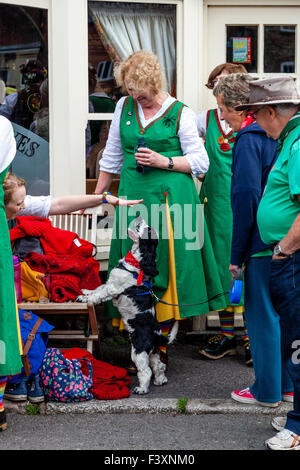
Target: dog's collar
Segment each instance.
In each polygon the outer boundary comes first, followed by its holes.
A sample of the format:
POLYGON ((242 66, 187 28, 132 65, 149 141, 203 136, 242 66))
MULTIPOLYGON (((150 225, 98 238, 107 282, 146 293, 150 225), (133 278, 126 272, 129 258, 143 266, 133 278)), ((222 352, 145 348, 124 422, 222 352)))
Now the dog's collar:
POLYGON ((134 255, 133 255, 131 250, 130 250, 125 257, 125 262, 139 269, 140 269, 140 264, 139 262, 134 255))
POLYGON ((136 259, 132 253, 131 249, 126 256, 125 255, 124 261, 128 264, 140 270, 140 272, 137 276, 137 285, 140 285, 143 281, 143 270, 141 270, 139 261, 136 259))
MULTIPOLYGON (((152 295, 152 282, 150 278, 150 281, 147 283, 143 278, 142 282, 143 286, 146 287, 147 290, 143 292, 138 293, 134 294, 137 296, 146 295, 152 295)), ((133 276, 135 279, 139 279, 138 278, 137 274, 133 274, 133 276)), ((141 283, 136 284, 138 285, 141 284, 141 283)))

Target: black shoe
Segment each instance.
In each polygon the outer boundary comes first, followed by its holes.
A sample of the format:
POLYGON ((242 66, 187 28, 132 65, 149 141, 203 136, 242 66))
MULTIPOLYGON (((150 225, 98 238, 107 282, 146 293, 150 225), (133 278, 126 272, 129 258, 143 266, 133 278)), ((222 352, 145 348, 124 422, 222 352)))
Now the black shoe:
POLYGON ((209 339, 209 340, 206 346, 199 350, 199 354, 212 359, 219 359, 227 355, 231 356, 236 354, 236 338, 230 339, 223 334, 219 334, 209 339))
POLYGON ((7 429, 6 414, 5 410, 4 409, 1 413, 0 411, 0 431, 3 431, 7 429))
POLYGON ((249 366, 249 367, 253 366, 253 361, 250 349, 249 342, 246 346, 245 344, 244 350, 245 348, 245 364, 249 366))

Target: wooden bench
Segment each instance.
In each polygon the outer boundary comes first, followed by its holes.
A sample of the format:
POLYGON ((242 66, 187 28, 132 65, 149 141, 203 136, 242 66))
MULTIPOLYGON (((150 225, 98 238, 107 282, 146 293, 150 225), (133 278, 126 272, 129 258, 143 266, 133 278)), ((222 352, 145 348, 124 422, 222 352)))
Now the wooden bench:
MULTIPOLYGON (((58 228, 71 231, 77 233, 78 237, 87 240, 100 248, 100 253, 95 255, 95 259, 99 259, 100 265, 100 270, 105 271, 107 268, 111 234, 112 228, 97 228, 99 217, 106 215, 113 219, 114 207, 108 204, 104 204, 100 206, 86 210, 83 215, 77 212, 67 215, 51 216, 52 225, 58 228)), ((93 345, 97 340, 99 347, 99 331, 94 306, 89 306, 85 303, 75 302, 57 303, 53 302, 43 303, 26 301, 18 304, 19 309, 30 310, 41 316, 46 315, 85 315, 88 321, 86 330, 53 330, 49 335, 50 339, 63 340, 85 340, 89 352, 93 353, 93 345)), ((103 220, 100 225, 104 225, 103 220)))

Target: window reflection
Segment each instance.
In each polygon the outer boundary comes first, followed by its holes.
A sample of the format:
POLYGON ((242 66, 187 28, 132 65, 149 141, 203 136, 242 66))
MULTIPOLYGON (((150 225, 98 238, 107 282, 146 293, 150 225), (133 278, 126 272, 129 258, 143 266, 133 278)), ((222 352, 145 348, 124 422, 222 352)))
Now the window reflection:
POLYGON ((264 26, 264 73, 295 73, 295 26, 289 25, 282 25, 280 26, 264 26))
POLYGON ((0 4, 0 113, 11 121, 13 126, 17 145, 17 154, 12 163, 11 170, 26 180, 28 193, 34 195, 49 194, 49 124, 48 73, 47 17, 47 10, 14 5, 0 4))
POLYGON ((102 157, 108 136, 110 124, 110 121, 91 121, 95 126, 98 130, 98 141, 91 145, 88 152, 87 157, 86 165, 87 171, 87 178, 98 178, 99 174, 99 163, 102 157))
POLYGON ((176 53, 175 35, 176 31, 176 6, 169 4, 125 2, 88 1, 89 15, 89 61, 97 70, 99 80, 102 86, 111 89, 108 93, 111 97, 115 90, 115 84, 111 74, 112 68, 111 63, 123 60, 135 51, 142 49, 150 50, 157 54, 159 61, 163 65, 167 80, 168 91, 174 96, 176 95, 175 67, 176 53))
MULTIPOLYGON (((99 130, 99 137, 98 142, 91 146, 88 153, 86 163, 86 190, 87 194, 93 193, 95 189, 100 170, 100 166, 99 166, 105 147, 108 136, 111 121, 107 120, 108 121, 92 121, 98 126, 99 130)), ((113 194, 117 194, 120 175, 115 173, 113 176, 113 182, 110 190, 113 194)))

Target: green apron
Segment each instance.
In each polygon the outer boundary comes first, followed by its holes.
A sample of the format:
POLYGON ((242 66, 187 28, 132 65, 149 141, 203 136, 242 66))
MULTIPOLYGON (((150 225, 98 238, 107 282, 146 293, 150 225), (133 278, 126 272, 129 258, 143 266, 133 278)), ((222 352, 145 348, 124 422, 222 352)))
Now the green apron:
MULTIPOLYGON (((222 285, 223 292, 229 291, 232 276, 229 269, 231 254, 231 247, 233 218, 231 204, 231 184, 232 148, 234 144, 235 134, 231 130, 227 135, 223 132, 216 109, 209 111, 205 145, 210 161, 210 165, 201 188, 200 195, 201 202, 205 204, 204 214, 208 229, 222 285)), ((226 298, 227 305, 230 305, 229 294, 226 298)), ((243 298, 239 304, 234 304, 234 306, 243 305, 243 298)))
POLYGON ((12 254, 9 235, 8 226, 5 213, 3 183, 7 170, 0 173, 0 238, 1 242, 0 247, 0 376, 13 375, 20 373, 22 367, 20 347, 20 331, 17 316, 17 310, 15 300, 14 278, 12 254))
MULTIPOLYGON (((123 106, 120 123, 120 135, 124 160, 120 178, 119 197, 124 196, 128 199, 144 199, 143 204, 129 208, 116 208, 108 271, 118 264, 118 260, 126 255, 132 246, 132 242, 127 236, 127 228, 137 215, 141 215, 148 224, 153 226, 159 232, 159 239, 156 262, 159 273, 153 281, 153 291, 161 299, 168 287, 169 279, 169 253, 166 224, 166 199, 170 208, 172 224, 174 235, 174 250, 176 273, 176 279, 178 300, 180 304, 200 304, 193 306, 186 306, 180 307, 180 317, 184 318, 189 316, 207 313, 211 310, 226 307, 223 296, 211 301, 209 299, 223 292, 221 284, 218 278, 217 265, 213 262, 204 262, 213 258, 213 253, 206 225, 203 230, 205 243, 201 250, 201 237, 197 228, 196 206, 199 210, 198 219, 202 209, 195 185, 191 175, 178 172, 153 168, 142 174, 136 171, 135 149, 137 145, 138 137, 144 136, 146 146, 155 151, 170 157, 182 156, 182 151, 177 133, 183 104, 176 101, 168 108, 162 116, 143 128, 139 120, 137 104, 132 97, 127 97, 123 106)), ((119 313, 109 302, 107 312, 112 319, 120 317, 119 313)), ((200 223, 203 227, 203 214, 200 223)))

